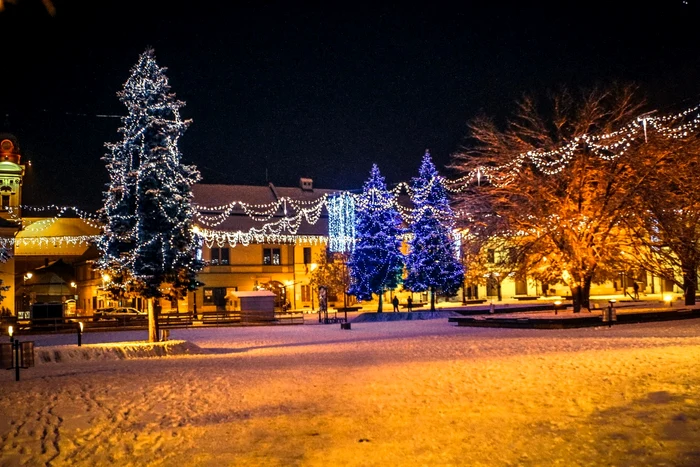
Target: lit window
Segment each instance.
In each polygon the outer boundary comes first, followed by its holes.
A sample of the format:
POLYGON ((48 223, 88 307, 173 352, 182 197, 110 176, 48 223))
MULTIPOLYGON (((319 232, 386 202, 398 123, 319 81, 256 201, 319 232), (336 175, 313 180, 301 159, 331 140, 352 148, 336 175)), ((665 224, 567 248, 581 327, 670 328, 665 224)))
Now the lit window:
POLYGON ((211 248, 211 265, 229 265, 229 248, 211 248))
POLYGON ((281 265, 281 249, 277 248, 264 248, 263 251, 263 265, 281 265))

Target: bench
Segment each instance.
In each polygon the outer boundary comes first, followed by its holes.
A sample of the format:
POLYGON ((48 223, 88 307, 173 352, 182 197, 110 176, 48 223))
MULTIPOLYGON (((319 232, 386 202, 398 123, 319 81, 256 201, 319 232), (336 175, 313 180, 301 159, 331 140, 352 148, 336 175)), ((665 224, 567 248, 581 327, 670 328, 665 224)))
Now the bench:
POLYGON ((193 312, 185 312, 183 313, 160 313, 158 316, 158 323, 159 327, 185 327, 193 325, 193 312))
POLYGON ((304 324, 304 313, 299 311, 289 311, 285 312, 275 312, 275 321, 280 323, 291 324, 304 324))
MULTIPOLYGON (((425 302, 413 302, 411 306, 411 309, 420 308, 425 306, 428 304, 425 302)), ((402 309, 408 309, 408 303, 403 303, 398 306, 402 309)))
POLYGON ((227 324, 240 323, 241 320, 241 316, 240 312, 221 311, 207 311, 199 313, 202 324, 227 324))
POLYGON ((540 298, 537 296, 528 296, 520 295, 516 295, 512 297, 518 301, 537 300, 540 298))
POLYGON ((338 316, 338 310, 330 310, 325 313, 319 312, 319 323, 327 324, 340 323, 347 322, 347 311, 344 311, 344 317, 338 316))

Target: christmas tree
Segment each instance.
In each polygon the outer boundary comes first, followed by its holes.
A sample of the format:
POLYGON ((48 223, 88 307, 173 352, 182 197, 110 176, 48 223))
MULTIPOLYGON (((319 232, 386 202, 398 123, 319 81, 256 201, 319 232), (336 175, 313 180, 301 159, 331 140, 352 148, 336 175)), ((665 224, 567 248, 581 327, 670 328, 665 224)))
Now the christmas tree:
POLYGON ((431 159, 430 153, 426 150, 419 172, 419 176, 412 179, 413 201, 415 209, 411 225, 412 236, 409 241, 409 250, 406 260, 407 276, 403 284, 411 291, 431 291, 431 310, 435 311, 435 293, 454 295, 463 284, 464 273, 453 233, 454 229, 454 214, 450 206, 443 178, 439 175, 431 159))
MULTIPOLYGON (((100 212, 105 228, 98 244, 101 254, 98 267, 113 278, 122 277, 121 288, 135 290, 146 298, 157 300, 162 297, 180 298, 197 283, 195 278, 202 265, 196 254, 199 244, 193 229, 192 185, 202 178, 195 166, 181 165, 178 143, 191 121, 181 119, 180 109, 185 105, 172 94, 164 69, 157 65, 153 50, 149 48, 139 58, 123 88, 117 95, 127 109, 127 115, 122 117, 121 138, 119 142, 105 145, 110 151, 104 158, 110 181, 104 194, 104 205, 100 212)), ((149 308, 149 340, 153 341, 158 339, 157 306, 149 308)))
POLYGON ((393 289, 400 283, 403 266, 403 256, 400 250, 402 239, 401 217, 395 207, 393 195, 389 192, 376 164, 374 164, 371 170, 369 179, 365 182, 363 192, 356 204, 357 209, 355 230, 356 238, 355 247, 348 262, 351 278, 350 294, 356 296, 358 300, 371 300, 373 294, 379 295, 378 313, 382 311, 382 294, 385 289, 393 289))

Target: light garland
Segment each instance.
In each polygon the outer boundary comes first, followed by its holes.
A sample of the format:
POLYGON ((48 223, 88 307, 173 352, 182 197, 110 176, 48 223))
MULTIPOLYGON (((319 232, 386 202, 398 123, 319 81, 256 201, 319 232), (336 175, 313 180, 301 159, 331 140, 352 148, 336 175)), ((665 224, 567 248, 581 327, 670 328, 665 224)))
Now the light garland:
POLYGON ((343 193, 329 199, 327 208, 329 215, 329 249, 333 252, 341 252, 346 253, 351 252, 354 247, 355 237, 355 198, 348 193, 343 193))
MULTIPOLYGON (((298 200, 288 197, 281 197, 275 202, 264 204, 253 204, 237 201, 217 206, 192 205, 195 223, 204 227, 206 232, 220 232, 212 236, 218 244, 225 238, 231 245, 257 243, 266 238, 283 243, 291 243, 290 238, 296 236, 302 222, 314 225, 322 215, 323 207, 329 214, 329 244, 334 251, 349 251, 354 233, 350 235, 351 216, 349 208, 352 204, 354 210, 367 209, 367 200, 360 195, 342 191, 330 195, 326 193, 313 200, 298 200), (232 216, 241 214, 264 225, 247 231, 226 232, 215 229, 232 216)), ((640 116, 631 123, 616 131, 602 135, 582 135, 556 149, 548 151, 529 151, 518 155, 511 161, 498 167, 478 167, 461 177, 451 180, 436 176, 429 184, 440 183, 451 193, 463 192, 474 179, 480 185, 483 178, 488 178, 498 184, 505 184, 518 174, 523 164, 532 163, 545 174, 553 175, 562 171, 574 156, 575 152, 586 149, 605 160, 613 160, 627 152, 633 143, 647 138, 650 131, 655 131, 666 138, 682 138, 700 127, 700 105, 669 116, 640 116), (692 119, 679 125, 673 123, 692 115, 692 119)), ((405 194, 415 206, 416 194, 412 186, 405 182, 400 182, 388 192, 393 196, 389 202, 399 213, 406 224, 411 224, 422 215, 420 210, 427 210, 437 217, 443 214, 431 206, 423 206, 417 209, 399 203, 398 198, 405 194)), ((12 219, 20 221, 19 210, 35 212, 59 211, 53 220, 60 218, 72 212, 93 228, 103 228, 96 213, 90 213, 73 206, 48 205, 43 207, 23 206, 8 209, 12 219)), ((115 182, 127 177, 125 171, 114 173, 115 182)), ((78 237, 83 242, 95 241, 93 236, 78 237)), ((131 216, 121 216, 115 213, 115 218, 129 220, 131 216)), ((137 129, 133 138, 137 139, 142 129, 137 129)), ((158 207, 162 214, 166 210, 161 203, 158 207)), ((316 236, 301 236, 307 239, 316 236)), ((459 211, 460 216, 467 213, 459 211)))

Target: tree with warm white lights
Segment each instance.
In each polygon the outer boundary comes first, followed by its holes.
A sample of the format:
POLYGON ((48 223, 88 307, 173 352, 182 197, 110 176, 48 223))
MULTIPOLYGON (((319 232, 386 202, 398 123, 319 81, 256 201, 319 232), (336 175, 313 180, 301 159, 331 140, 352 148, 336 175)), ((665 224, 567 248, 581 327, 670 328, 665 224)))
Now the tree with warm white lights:
POLYGON ((414 177, 412 181, 414 212, 410 228, 412 235, 408 243, 409 250, 406 259, 407 276, 404 281, 405 287, 412 291, 431 291, 431 310, 435 310, 435 293, 442 293, 453 296, 463 284, 464 272, 459 255, 458 244, 454 236, 454 214, 450 205, 443 178, 439 175, 428 151, 426 151, 421 164, 418 177, 414 177))
POLYGON ((644 142, 637 150, 640 157, 635 170, 645 177, 645 182, 637 193, 635 201, 635 215, 625 217, 625 225, 634 235, 631 242, 634 247, 632 255, 628 255, 626 259, 630 269, 647 271, 676 285, 684 291, 685 305, 695 305, 698 286, 697 272, 700 267, 700 193, 697 189, 697 183, 700 178, 700 118, 694 114, 695 122, 688 122, 688 115, 681 114, 666 120, 665 128, 678 128, 680 131, 653 131, 650 127, 644 142))
POLYGON ((400 284, 403 267, 403 256, 400 250, 402 241, 401 217, 394 204, 394 197, 387 189, 384 178, 375 163, 371 169, 369 179, 365 182, 362 194, 356 203, 355 229, 356 241, 348 263, 352 282, 348 292, 359 300, 371 300, 374 293, 379 296, 378 312, 382 311, 383 292, 387 289, 394 289, 400 284))
POLYGON ((347 296, 350 283, 350 273, 347 262, 348 258, 348 253, 323 251, 318 256, 316 262, 316 266, 310 274, 310 283, 314 290, 318 290, 318 286, 326 286, 329 297, 342 295, 345 308, 349 305, 347 296))
POLYGON ((122 118, 121 141, 105 145, 110 150, 104 157, 110 180, 104 195, 104 205, 100 212, 105 228, 98 245, 102 255, 97 266, 114 277, 124 277, 121 287, 136 289, 146 298, 156 299, 156 306, 149 306, 149 341, 158 340, 157 318, 158 299, 165 296, 176 298, 183 297, 187 290, 197 285, 195 277, 202 265, 196 254, 199 244, 193 229, 192 185, 202 178, 195 166, 182 165, 178 143, 191 121, 181 119, 180 109, 185 105, 172 94, 164 69, 157 65, 153 49, 148 48, 139 58, 118 96, 127 109, 127 115, 122 118))
POLYGON ((622 220, 633 213, 634 200, 647 175, 635 170, 639 156, 637 148, 645 139, 638 134, 641 127, 635 122, 643 103, 632 86, 613 86, 587 92, 578 97, 566 91, 553 95, 547 107, 539 108, 535 100, 527 96, 519 105, 516 114, 503 129, 489 119, 477 118, 469 123, 469 146, 454 157, 452 167, 472 181, 461 196, 463 209, 467 211, 472 224, 486 236, 500 240, 505 248, 511 248, 518 260, 520 272, 545 283, 555 278, 567 284, 572 291, 574 312, 588 305, 591 283, 614 279, 624 261, 624 251, 629 249, 627 233, 622 220))

